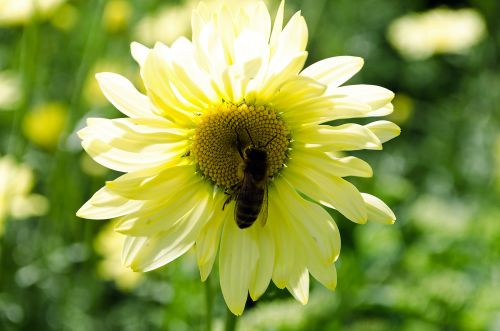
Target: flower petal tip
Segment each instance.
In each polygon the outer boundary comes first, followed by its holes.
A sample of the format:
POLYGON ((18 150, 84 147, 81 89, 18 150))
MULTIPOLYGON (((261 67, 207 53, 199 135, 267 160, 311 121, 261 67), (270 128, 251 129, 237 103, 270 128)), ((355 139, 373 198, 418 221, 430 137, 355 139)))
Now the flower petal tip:
POLYGON ((95 219, 95 217, 92 217, 92 210, 94 207, 93 205, 88 202, 87 202, 77 211, 75 215, 80 218, 85 219, 95 219))
POLYGON ((83 206, 77 211, 75 215, 80 218, 86 218, 85 215, 85 213, 86 205, 83 206))
POLYGON ((244 309, 244 305, 242 306, 234 307, 233 305, 229 305, 228 303, 228 307, 231 313, 236 316, 241 316, 243 313, 244 309))

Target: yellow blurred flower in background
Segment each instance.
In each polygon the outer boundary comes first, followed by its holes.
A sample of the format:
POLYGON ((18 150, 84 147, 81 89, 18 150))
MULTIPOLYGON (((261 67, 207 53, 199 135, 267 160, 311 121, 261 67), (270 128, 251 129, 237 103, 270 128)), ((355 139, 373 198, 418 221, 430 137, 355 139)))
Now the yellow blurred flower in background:
POLYGON ((486 30, 485 22, 480 14, 475 9, 461 9, 457 10, 445 8, 437 8, 421 13, 412 13, 399 18, 392 22, 388 29, 387 36, 389 41, 398 51, 403 56, 408 59, 413 60, 425 59, 435 54, 442 53, 463 53, 476 44, 484 37, 486 30))
POLYGON ((14 72, 6 71, 2 71, 0 74, 0 110, 10 110, 16 107, 21 98, 21 86, 19 78, 14 72))
POLYGON ((0 26, 8 26, 21 25, 27 22, 36 16, 40 19, 45 19, 50 17, 55 11, 65 0, 0 0, 0 26))
POLYGON ((36 145, 51 150, 57 147, 58 142, 65 125, 68 111, 66 105, 59 102, 50 102, 36 107, 23 118, 22 129, 25 136, 36 145))
POLYGON ((39 216, 45 214, 48 209, 48 202, 45 197, 38 194, 30 194, 34 183, 34 177, 31 169, 26 165, 17 163, 12 156, 7 156, 0 157, 0 235, 3 235, 4 229, 4 223, 7 217, 10 216, 15 219, 22 219, 34 216, 39 216))
POLYGON ((409 95, 402 93, 396 93, 394 98, 392 102, 394 106, 394 112, 387 117, 392 121, 398 124, 402 124, 408 121, 411 117, 413 113, 415 105, 414 106, 414 101, 409 95))
POLYGON ((70 4, 64 4, 59 7, 54 13, 50 21, 53 26, 61 30, 66 31, 71 30, 75 25, 78 19, 78 9, 74 6, 70 4))
POLYGON ((96 238, 94 245, 96 251, 104 258, 99 263, 97 267, 99 276, 105 280, 113 280, 119 289, 123 290, 130 290, 135 286, 142 277, 142 273, 132 271, 132 270, 124 266, 121 259, 122 249, 126 236, 118 233, 114 231, 115 222, 111 222, 105 225, 96 238))
POLYGON ((113 33, 121 31, 125 29, 128 25, 133 13, 133 8, 127 0, 109 0, 106 4, 103 15, 103 19, 106 30, 113 33))

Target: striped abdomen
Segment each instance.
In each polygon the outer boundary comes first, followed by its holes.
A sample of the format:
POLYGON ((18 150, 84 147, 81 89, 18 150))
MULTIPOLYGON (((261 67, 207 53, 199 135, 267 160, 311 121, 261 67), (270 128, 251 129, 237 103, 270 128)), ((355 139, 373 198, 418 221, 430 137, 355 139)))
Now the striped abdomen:
POLYGON ((251 176, 245 176, 242 186, 239 192, 236 204, 235 215, 236 222, 239 228, 245 228, 250 227, 254 223, 262 209, 265 192, 265 186, 260 183, 256 183, 251 176))

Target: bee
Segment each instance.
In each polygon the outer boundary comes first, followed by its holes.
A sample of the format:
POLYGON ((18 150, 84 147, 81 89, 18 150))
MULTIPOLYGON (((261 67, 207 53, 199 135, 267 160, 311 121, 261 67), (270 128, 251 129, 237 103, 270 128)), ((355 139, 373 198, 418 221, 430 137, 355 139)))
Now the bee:
POLYGON ((264 145, 255 145, 247 128, 246 131, 252 143, 243 148, 238 133, 237 138, 238 151, 242 159, 243 177, 241 182, 235 185, 229 197, 225 202, 223 207, 232 200, 236 200, 236 205, 234 211, 234 218, 239 228, 244 229, 250 227, 258 218, 263 227, 267 221, 268 201, 268 157, 266 147, 276 136, 271 139, 264 145))

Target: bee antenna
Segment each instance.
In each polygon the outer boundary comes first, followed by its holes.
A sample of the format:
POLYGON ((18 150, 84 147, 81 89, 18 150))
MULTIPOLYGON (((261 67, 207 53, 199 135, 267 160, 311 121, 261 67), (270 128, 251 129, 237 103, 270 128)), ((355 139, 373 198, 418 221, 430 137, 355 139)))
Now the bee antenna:
POLYGON ((278 133, 276 133, 273 138, 272 138, 263 146, 262 147, 264 148, 268 146, 270 142, 271 143, 278 135, 278 133))
POLYGON ((245 129, 250 139, 253 146, 256 146, 255 143, 254 143, 252 138, 247 127, 245 127, 245 129))

